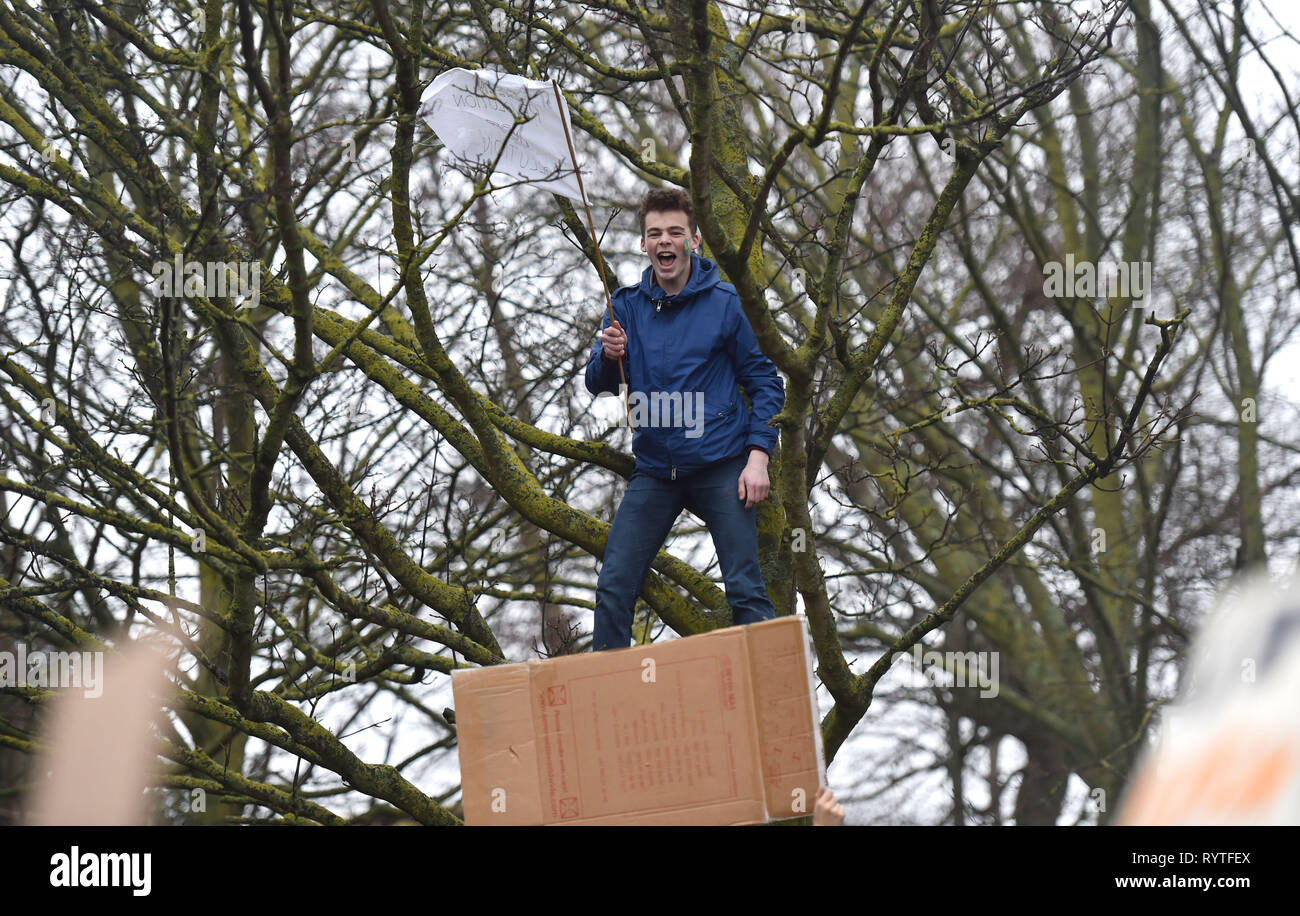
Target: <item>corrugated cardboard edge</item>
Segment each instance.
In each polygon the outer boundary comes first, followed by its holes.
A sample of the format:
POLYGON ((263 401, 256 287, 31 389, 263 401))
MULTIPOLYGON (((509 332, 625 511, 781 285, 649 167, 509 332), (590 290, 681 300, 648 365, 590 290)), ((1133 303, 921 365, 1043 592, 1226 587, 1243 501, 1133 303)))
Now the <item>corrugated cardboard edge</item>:
POLYGON ((808 691, 811 718, 814 725, 813 731, 818 765, 819 785, 823 786, 827 785, 825 756, 821 726, 821 717, 817 697, 816 670, 816 657, 809 622, 804 614, 797 615, 803 626, 803 638, 805 650, 808 691))
MULTIPOLYGON (((809 622, 805 614, 792 615, 800 622, 800 638, 804 653, 807 690, 811 728, 815 750, 817 767, 818 786, 827 785, 825 758, 821 727, 821 719, 817 696, 817 690, 815 670, 816 666, 816 657, 809 622)), ((809 815, 815 802, 816 788, 814 787, 812 796, 807 801, 809 815)))
POLYGON ((472 669, 458 669, 452 674, 453 701, 458 712, 458 728, 463 810, 468 825, 523 825, 540 823, 542 818, 536 739, 531 712, 530 668, 520 665, 504 665, 472 669), (463 757, 466 746, 503 748, 468 761, 463 757))
POLYGON ((742 799, 742 800, 654 810, 637 813, 584 818, 579 820, 553 821, 550 825, 583 826, 700 826, 705 814, 709 812, 717 812, 717 818, 707 817, 708 822, 720 826, 752 825, 764 823, 765 811, 761 799, 742 799))
POLYGON ((751 679, 755 725, 761 734, 759 760, 767 821, 801 817, 812 812, 818 785, 825 785, 825 769, 808 622, 802 614, 747 625, 744 629, 751 650, 751 679), (772 692, 771 674, 766 671, 773 658, 786 659, 796 655, 802 663, 804 676, 800 683, 787 685, 788 695, 772 692), (802 716, 794 715, 777 717, 784 723, 800 719, 802 729, 793 733, 765 734, 765 707, 771 703, 778 703, 788 708, 795 704, 802 705, 802 716), (798 755, 799 763, 793 763, 789 758, 798 755))
POLYGON ((730 822, 735 825, 744 825, 765 823, 768 819, 766 808, 766 790, 762 769, 763 747, 762 736, 759 729, 759 714, 757 694, 753 678, 754 660, 747 628, 732 627, 712 632, 719 635, 740 629, 743 638, 739 639, 744 668, 750 675, 749 690, 743 691, 745 704, 748 708, 748 725, 756 776, 753 783, 758 792, 752 817, 743 815, 738 819, 730 822))

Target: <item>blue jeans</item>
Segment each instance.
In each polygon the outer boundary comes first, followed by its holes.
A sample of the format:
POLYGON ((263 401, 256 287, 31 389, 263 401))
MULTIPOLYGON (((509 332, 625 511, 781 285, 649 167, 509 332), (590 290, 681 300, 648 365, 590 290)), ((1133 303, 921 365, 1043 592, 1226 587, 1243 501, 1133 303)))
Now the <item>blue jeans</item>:
POLYGON ((597 584, 593 651, 629 647, 635 602, 654 559, 683 508, 689 508, 704 520, 715 545, 735 625, 775 618, 775 610, 767 594, 759 564, 755 507, 746 509, 737 494, 739 477, 748 460, 746 454, 664 481, 634 470, 606 541, 604 558, 597 584))

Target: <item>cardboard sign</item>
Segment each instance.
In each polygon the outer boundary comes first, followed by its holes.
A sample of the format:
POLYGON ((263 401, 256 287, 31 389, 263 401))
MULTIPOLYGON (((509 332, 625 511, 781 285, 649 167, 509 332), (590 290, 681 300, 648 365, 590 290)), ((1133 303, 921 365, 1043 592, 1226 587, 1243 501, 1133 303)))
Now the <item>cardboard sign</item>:
POLYGON ((452 676, 466 822, 471 825, 613 824, 626 825, 716 825, 749 824, 809 814, 825 774, 810 645, 804 618, 798 615, 645 646, 456 672, 452 676))

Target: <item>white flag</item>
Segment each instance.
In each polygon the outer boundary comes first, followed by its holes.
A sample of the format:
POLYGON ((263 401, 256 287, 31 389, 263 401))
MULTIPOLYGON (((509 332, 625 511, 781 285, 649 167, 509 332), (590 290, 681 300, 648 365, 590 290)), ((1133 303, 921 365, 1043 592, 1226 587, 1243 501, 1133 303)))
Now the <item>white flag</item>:
POLYGON ((472 71, 458 68, 443 72, 434 80, 419 112, 453 156, 467 163, 485 166, 497 161, 496 171, 583 203, 565 132, 572 136, 567 107, 558 106, 553 83, 487 70, 472 71))

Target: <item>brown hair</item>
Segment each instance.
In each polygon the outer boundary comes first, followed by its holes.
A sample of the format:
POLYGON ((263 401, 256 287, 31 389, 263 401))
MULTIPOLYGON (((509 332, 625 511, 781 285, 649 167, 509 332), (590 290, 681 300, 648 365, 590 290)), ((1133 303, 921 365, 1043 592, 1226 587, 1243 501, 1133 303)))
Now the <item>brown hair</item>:
POLYGON ((693 209, 689 195, 681 189, 673 188, 653 189, 646 193, 639 206, 638 216, 641 235, 645 234, 645 219, 648 212, 683 211, 688 218, 691 235, 697 235, 698 231, 693 215, 693 209))

